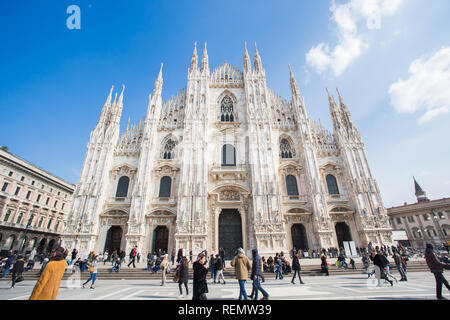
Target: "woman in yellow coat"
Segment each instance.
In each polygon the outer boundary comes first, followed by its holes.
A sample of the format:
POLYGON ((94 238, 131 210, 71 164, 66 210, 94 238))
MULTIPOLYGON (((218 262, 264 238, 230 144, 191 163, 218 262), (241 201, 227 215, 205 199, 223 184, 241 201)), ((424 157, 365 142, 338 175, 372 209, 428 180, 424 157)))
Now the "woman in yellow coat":
POLYGON ((67 264, 64 258, 64 253, 65 249, 61 247, 58 247, 53 254, 53 256, 47 264, 34 288, 29 300, 56 300, 57 295, 59 290, 60 283, 65 271, 67 264))

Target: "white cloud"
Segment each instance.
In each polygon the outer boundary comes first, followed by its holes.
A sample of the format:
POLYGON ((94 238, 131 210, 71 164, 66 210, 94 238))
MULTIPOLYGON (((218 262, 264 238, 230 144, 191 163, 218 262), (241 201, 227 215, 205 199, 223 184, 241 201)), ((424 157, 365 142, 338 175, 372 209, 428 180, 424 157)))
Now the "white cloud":
POLYGON ((337 26, 338 36, 339 43, 331 50, 328 43, 321 42, 317 46, 313 46, 306 55, 306 60, 307 64, 316 69, 317 72, 321 73, 329 69, 337 76, 341 75, 349 65, 365 51, 369 46, 358 31, 358 28, 365 22, 366 28, 371 30, 373 29, 377 30, 381 28, 381 17, 384 15, 391 15, 397 12, 404 0, 351 0, 343 4, 337 4, 332 0, 330 10, 332 13, 332 19, 337 26))
POLYGON ((411 63, 409 69, 409 78, 405 80, 401 79, 391 85, 388 92, 390 96, 391 104, 398 113, 414 113, 420 110, 426 111, 418 120, 418 124, 423 124, 440 115, 450 112, 450 47, 442 47, 439 51, 427 59, 423 57, 416 60, 411 63))

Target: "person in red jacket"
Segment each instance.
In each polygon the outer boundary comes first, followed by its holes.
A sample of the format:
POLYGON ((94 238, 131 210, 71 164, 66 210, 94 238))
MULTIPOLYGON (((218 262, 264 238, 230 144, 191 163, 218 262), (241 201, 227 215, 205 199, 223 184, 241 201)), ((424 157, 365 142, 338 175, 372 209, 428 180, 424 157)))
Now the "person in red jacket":
POLYGON ((450 286, 448 282, 445 278, 443 274, 443 269, 450 269, 450 264, 444 263, 441 262, 436 255, 433 250, 434 248, 432 244, 427 243, 425 253, 425 259, 430 271, 434 274, 436 282, 436 294, 438 300, 448 300, 442 296, 442 287, 443 283, 450 291, 450 286))

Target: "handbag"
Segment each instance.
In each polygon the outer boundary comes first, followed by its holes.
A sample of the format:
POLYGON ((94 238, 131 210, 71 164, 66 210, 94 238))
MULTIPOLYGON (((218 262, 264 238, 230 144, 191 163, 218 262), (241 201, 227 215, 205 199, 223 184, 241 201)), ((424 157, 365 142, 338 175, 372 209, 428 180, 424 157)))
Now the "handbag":
POLYGON ((95 269, 95 267, 94 266, 90 266, 89 265, 88 270, 90 273, 94 273, 95 269))
POLYGON ((177 268, 176 272, 173 279, 173 282, 178 282, 179 280, 179 269, 177 268))
POLYGON ((22 274, 20 274, 16 279, 15 281, 16 283, 24 281, 24 278, 22 274))

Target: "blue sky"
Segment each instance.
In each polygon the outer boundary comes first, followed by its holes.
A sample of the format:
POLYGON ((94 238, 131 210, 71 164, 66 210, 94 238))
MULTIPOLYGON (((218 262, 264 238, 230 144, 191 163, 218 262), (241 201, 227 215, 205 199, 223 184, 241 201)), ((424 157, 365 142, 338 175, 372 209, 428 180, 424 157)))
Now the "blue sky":
POLYGON ((160 63, 164 62, 163 98, 170 97, 186 85, 187 72, 194 41, 198 42, 201 55, 202 42, 207 41, 211 69, 226 61, 242 70, 244 41, 247 41, 253 55, 252 43, 257 41, 269 87, 290 100, 288 65, 290 63, 304 95, 309 116, 331 129, 325 88, 339 88, 363 137, 372 172, 378 182, 386 207, 415 201, 412 178, 413 174, 431 199, 450 196, 450 149, 448 141, 450 134, 450 65, 450 36, 450 1, 389 0, 287 1, 250 0, 242 1, 117 1, 42 1, 2 1, 0 5, 0 31, 3 44, 0 53, 0 127, 0 145, 7 145, 11 152, 73 183, 78 181, 90 132, 95 125, 111 85, 117 88, 126 85, 122 123, 123 128, 129 116, 134 123, 145 115, 148 101, 160 63), (67 6, 77 4, 81 10, 81 30, 69 30, 66 26, 67 6))

